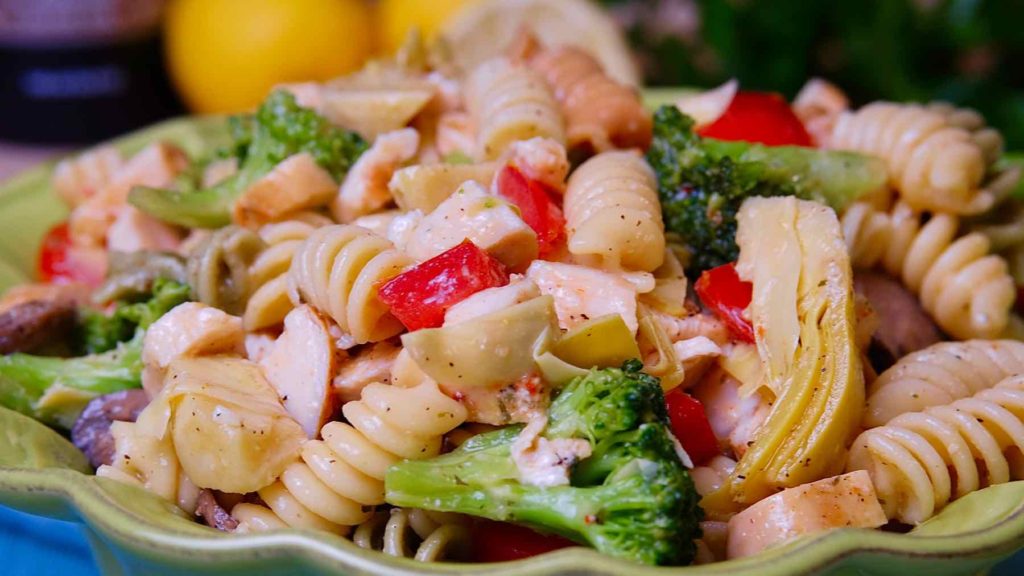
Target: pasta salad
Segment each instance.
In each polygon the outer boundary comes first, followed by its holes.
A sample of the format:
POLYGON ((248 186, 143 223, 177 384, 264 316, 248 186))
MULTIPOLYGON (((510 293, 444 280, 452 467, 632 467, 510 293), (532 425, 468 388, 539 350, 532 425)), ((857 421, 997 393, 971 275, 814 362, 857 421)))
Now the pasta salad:
POLYGON ((582 48, 544 45, 526 33, 502 55, 465 70, 415 39, 395 57, 329 83, 280 85, 253 113, 227 119, 230 144, 205 157, 189 157, 171 142, 157 142, 128 158, 107 146, 61 162, 53 188, 70 209, 68 220, 48 233, 39 256, 40 283, 13 287, 0 303, 0 403, 67 432, 102 476, 141 487, 218 530, 240 534, 287 529, 319 530, 345 536, 358 546, 422 561, 502 562, 575 545, 643 564, 675 566, 745 557, 805 535, 841 528, 908 530, 969 492, 1024 477, 1024 332, 1014 309, 1024 272, 1017 169, 1002 161, 1002 137, 976 113, 944 104, 872 103, 854 110, 838 87, 812 79, 792 104, 773 94, 742 91, 735 81, 651 112, 582 48))

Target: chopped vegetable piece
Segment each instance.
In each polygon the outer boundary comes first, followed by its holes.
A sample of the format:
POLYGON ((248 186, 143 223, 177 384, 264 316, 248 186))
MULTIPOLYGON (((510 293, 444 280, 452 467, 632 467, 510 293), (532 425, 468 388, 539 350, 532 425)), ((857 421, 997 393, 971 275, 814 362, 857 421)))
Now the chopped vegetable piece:
POLYGON ((503 264, 467 239, 460 244, 403 272, 380 287, 378 292, 380 300, 389 306, 391 313, 411 331, 442 326, 447 309, 484 289, 506 285, 509 281, 509 273, 503 264))
POLYGON ((47 233, 40 247, 37 263, 38 276, 42 281, 60 284, 78 282, 92 286, 97 286, 103 282, 105 271, 105 266, 91 258, 71 244, 67 221, 53 226, 47 233))
POLYGON ((666 394, 665 399, 673 432, 695 465, 702 465, 720 453, 717 439, 714 434, 702 403, 679 388, 677 388, 666 394))
POLYGON ((571 541, 556 535, 545 535, 525 527, 507 523, 490 521, 480 521, 474 525, 472 533, 474 554, 472 559, 476 562, 504 562, 528 558, 552 551, 577 545, 571 541))
POLYGON ((542 184, 529 179, 515 166, 507 165, 498 172, 497 179, 497 192, 517 207, 524 221, 536 232, 539 246, 539 257, 543 258, 552 253, 565 241, 565 219, 561 210, 552 200, 542 184))
POLYGON ((725 112, 716 121, 698 131, 700 135, 721 140, 753 142, 771 146, 788 145, 812 147, 812 141, 803 124, 783 97, 776 93, 740 91, 733 98, 725 112))
POLYGON ((641 358, 640 351, 631 331, 620 314, 610 314, 589 320, 569 330, 553 347, 553 353, 561 359, 573 365, 584 368, 621 366, 627 360, 641 358))
POLYGON ((743 315, 744 310, 749 306, 752 294, 752 284, 741 280, 736 272, 735 264, 729 263, 703 272, 695 284, 694 288, 702 303, 724 322, 734 336, 739 340, 750 343, 754 343, 754 334, 752 325, 743 315))

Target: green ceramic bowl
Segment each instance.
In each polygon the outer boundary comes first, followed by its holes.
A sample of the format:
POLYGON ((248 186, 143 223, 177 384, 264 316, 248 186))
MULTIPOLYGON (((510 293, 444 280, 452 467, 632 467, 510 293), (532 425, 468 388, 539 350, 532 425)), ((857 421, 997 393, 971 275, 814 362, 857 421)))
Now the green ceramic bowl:
MULTIPOLYGON (((294 531, 260 535, 226 535, 192 522, 171 504, 132 487, 92 476, 83 456, 60 435, 24 416, 0 408, 0 503, 28 513, 84 523, 97 560, 106 574, 204 574, 222 576, 231 574, 314 575, 363 574, 477 574, 485 568, 480 565, 435 564, 426 565, 362 550, 342 538, 322 533, 294 531)), ((557 573, 618 574, 648 576, 729 574, 751 576, 803 574, 950 574, 979 574, 1024 544, 1024 481, 988 488, 957 501, 908 535, 856 529, 843 529, 803 539, 754 557, 707 566, 669 569, 643 567, 608 558, 584 548, 567 549, 520 562, 486 565, 487 573, 511 576, 540 576, 557 573)), ((32 170, 0 187, 0 228, 5 236, 0 248, 0 289, 31 278, 35 250, 46 228, 64 216, 63 208, 50 191, 51 164, 32 170)), ((136 151, 155 139, 174 140, 192 153, 199 153, 224 140, 223 122, 216 118, 172 120, 115 141, 126 152, 136 151)), ((666 94, 652 94, 651 100, 666 98, 666 94)))

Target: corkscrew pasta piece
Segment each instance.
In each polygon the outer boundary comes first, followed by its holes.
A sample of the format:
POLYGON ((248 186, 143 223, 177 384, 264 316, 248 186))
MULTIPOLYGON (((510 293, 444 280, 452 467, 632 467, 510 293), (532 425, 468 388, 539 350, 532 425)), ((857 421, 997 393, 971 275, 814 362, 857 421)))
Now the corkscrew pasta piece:
POLYGON ((352 541, 361 548, 379 551, 392 556, 411 558, 423 562, 457 559, 464 555, 470 543, 469 528, 464 517, 454 514, 426 511, 419 509, 394 508, 376 513, 368 520, 356 527, 352 535, 352 541))
POLYGON ((360 400, 345 404, 342 411, 348 423, 330 422, 321 429, 322 440, 310 440, 303 445, 300 460, 288 466, 278 481, 258 492, 267 507, 244 503, 234 507, 231 514, 248 530, 258 531, 286 526, 317 529, 341 533, 370 519, 373 507, 384 503, 384 476, 388 467, 402 459, 426 459, 440 453, 443 436, 466 420, 466 410, 460 403, 444 395, 433 382, 426 382, 413 388, 401 388, 384 384, 371 384, 364 389, 360 400))
POLYGON ((567 225, 569 250, 573 255, 594 257, 607 267, 621 267, 633 270, 653 271, 663 263, 665 244, 664 229, 654 173, 640 156, 632 152, 605 152, 592 158, 579 167, 570 177, 564 198, 564 208, 567 225))
POLYGON ((932 406, 945 405, 991 387, 1008 376, 1024 373, 1024 343, 1012 340, 970 340, 962 342, 942 342, 905 356, 879 376, 869 389, 864 419, 864 427, 882 426, 903 413, 920 411, 932 406))
POLYGON ((976 144, 982 149, 987 165, 991 165, 999 159, 1003 151, 1004 141, 999 131, 987 125, 984 118, 978 111, 968 108, 960 108, 946 102, 932 102, 924 106, 927 110, 941 114, 946 120, 948 124, 967 130, 976 144))
POLYGON ((536 72, 526 67, 513 64, 506 59, 498 58, 482 63, 469 77, 466 88, 466 100, 473 122, 477 129, 476 143, 478 156, 485 160, 493 160, 499 157, 512 142, 538 137, 550 138, 560 143, 565 144, 565 133, 560 109, 543 78, 536 72))
POLYGON ((877 102, 853 112, 841 113, 837 120, 828 143, 831 148, 852 150, 881 157, 888 163, 891 185, 900 192, 902 200, 915 209, 964 214, 978 214, 990 208, 996 199, 992 191, 982 186, 987 167, 985 153, 967 130, 950 122, 943 114, 918 105, 877 102))
POLYGON ((887 214, 862 203, 856 203, 843 215, 842 226, 854 268, 869 268, 880 265, 893 275, 901 278, 906 287, 919 296, 923 307, 946 333, 958 339, 999 337, 1008 325, 1010 311, 1016 296, 1014 283, 1008 272, 1007 262, 998 255, 990 254, 990 241, 981 233, 970 233, 958 238, 959 219, 954 215, 939 213, 926 220, 901 201, 887 214))
POLYGON ((854 442, 848 460, 847 470, 865 469, 871 475, 887 517, 909 524, 917 524, 933 516, 949 502, 981 488, 1024 478, 1019 456, 1024 450, 1024 375, 1014 375, 989 388, 945 406, 933 406, 922 411, 900 415, 884 426, 865 431, 854 442))
POLYGON ((386 305, 378 299, 377 289, 381 283, 397 275, 413 261, 409 257, 395 249, 390 241, 358 226, 346 225, 334 225, 315 230, 297 249, 288 272, 289 295, 294 304, 306 302, 329 316, 358 343, 375 342, 394 336, 403 330, 401 323, 390 314, 386 305))
POLYGON ((278 325, 283 321, 288 312, 294 308, 289 296, 287 274, 295 252, 305 239, 315 230, 316 226, 298 220, 265 225, 259 231, 259 235, 268 247, 249 266, 248 275, 253 291, 246 304, 243 319, 246 330, 251 331, 278 325))
POLYGON ((241 227, 231 225, 218 230, 198 244, 189 254, 187 260, 187 271, 194 298, 198 301, 236 315, 242 313, 251 291, 250 267, 266 246, 262 239, 254 233, 241 227))
POLYGON ((566 122, 566 134, 569 148, 586 145, 598 152, 616 148, 648 148, 652 137, 652 120, 636 92, 606 75, 599 62, 586 52, 576 47, 565 46, 540 51, 530 59, 530 66, 545 78, 559 103, 566 122))

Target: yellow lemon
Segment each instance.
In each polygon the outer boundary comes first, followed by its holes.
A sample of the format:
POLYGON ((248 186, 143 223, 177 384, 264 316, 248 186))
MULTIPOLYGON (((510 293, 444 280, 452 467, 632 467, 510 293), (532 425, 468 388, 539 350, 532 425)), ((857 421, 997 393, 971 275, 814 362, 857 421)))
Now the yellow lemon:
POLYGON ((450 16, 468 4, 473 3, 477 0, 381 0, 378 5, 379 47, 384 54, 392 54, 401 46, 411 28, 418 28, 427 40, 432 38, 450 16))
POLYGON ((168 8, 165 33, 167 60, 172 79, 184 101, 193 111, 201 113, 235 112, 250 109, 257 105, 274 85, 283 82, 316 80, 321 81, 358 69, 372 51, 372 14, 367 4, 360 0, 173 0, 168 8))

